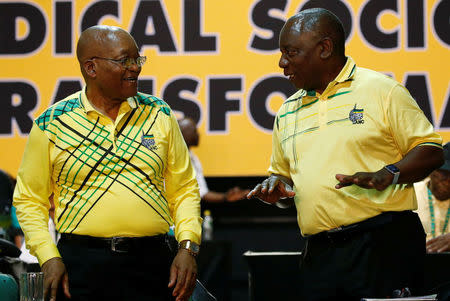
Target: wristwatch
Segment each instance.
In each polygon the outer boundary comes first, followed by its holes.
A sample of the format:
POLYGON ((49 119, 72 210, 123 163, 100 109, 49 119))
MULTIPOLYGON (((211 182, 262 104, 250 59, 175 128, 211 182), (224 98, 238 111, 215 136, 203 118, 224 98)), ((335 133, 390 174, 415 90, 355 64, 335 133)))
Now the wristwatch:
POLYGON ((400 175, 400 171, 399 168, 392 164, 388 164, 390 165, 386 165, 384 168, 390 172, 390 173, 394 175, 394 177, 392 183, 391 183, 392 185, 397 183, 400 175))
POLYGON ((179 243, 178 249, 186 249, 192 256, 196 257, 198 254, 200 250, 200 246, 197 244, 189 240, 184 240, 179 243))

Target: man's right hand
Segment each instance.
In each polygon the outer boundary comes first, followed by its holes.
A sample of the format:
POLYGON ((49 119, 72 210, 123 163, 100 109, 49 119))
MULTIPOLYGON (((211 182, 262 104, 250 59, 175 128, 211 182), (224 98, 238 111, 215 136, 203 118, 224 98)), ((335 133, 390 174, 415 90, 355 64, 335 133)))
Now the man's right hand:
POLYGON ((292 189, 292 181, 289 179, 280 175, 273 174, 266 179, 261 183, 255 186, 255 188, 248 193, 247 198, 257 197, 257 198, 266 203, 273 204, 277 203, 280 199, 285 198, 291 198, 295 196, 295 193, 292 189))
POLYGON ((56 299, 57 293, 59 286, 62 286, 63 292, 67 298, 72 298, 69 291, 69 287, 68 274, 64 264, 61 258, 55 257, 45 262, 42 266, 42 271, 44 274, 44 296, 45 300, 55 301, 56 299))

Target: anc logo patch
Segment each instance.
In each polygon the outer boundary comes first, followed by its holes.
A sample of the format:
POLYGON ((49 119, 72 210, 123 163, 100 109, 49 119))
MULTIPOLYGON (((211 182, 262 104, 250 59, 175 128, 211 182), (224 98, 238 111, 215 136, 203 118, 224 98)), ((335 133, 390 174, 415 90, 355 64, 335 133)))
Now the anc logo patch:
POLYGON ((147 135, 143 134, 141 138, 141 144, 150 150, 156 150, 157 148, 157 146, 155 142, 154 136, 151 134, 147 135))
POLYGON ((363 117, 364 109, 358 109, 356 108, 357 104, 355 104, 354 108, 350 111, 349 116, 350 122, 351 120, 353 124, 363 124, 364 122, 363 117))

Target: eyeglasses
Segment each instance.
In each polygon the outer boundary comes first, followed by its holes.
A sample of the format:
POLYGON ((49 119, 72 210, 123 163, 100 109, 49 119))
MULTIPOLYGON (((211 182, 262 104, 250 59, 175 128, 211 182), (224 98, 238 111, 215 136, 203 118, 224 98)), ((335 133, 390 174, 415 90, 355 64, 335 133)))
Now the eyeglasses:
POLYGON ((100 59, 112 61, 116 63, 118 63, 122 65, 125 69, 129 69, 130 68, 135 64, 139 67, 142 67, 146 61, 147 57, 145 56, 140 56, 136 58, 127 57, 122 59, 116 59, 100 57, 93 57, 90 59, 100 59))

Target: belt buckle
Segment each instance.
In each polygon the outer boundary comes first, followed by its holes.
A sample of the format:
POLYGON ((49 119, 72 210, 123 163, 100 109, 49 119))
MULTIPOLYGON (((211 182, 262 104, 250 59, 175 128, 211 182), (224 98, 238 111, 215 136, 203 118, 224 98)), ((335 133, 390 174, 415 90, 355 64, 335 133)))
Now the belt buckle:
POLYGON ((120 242, 123 242, 123 238, 121 237, 112 237, 110 243, 111 241, 111 249, 113 252, 120 253, 126 253, 129 251, 119 247, 120 242))

